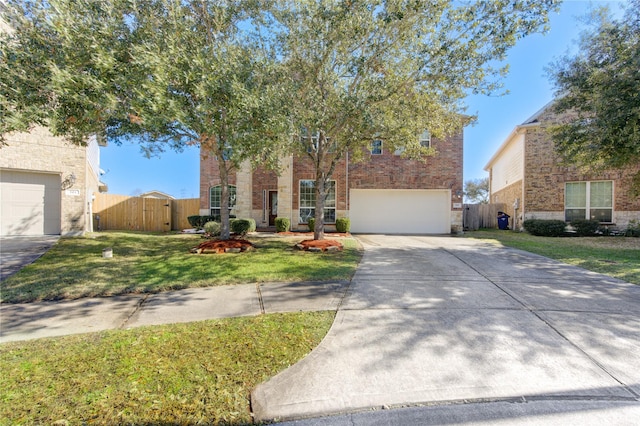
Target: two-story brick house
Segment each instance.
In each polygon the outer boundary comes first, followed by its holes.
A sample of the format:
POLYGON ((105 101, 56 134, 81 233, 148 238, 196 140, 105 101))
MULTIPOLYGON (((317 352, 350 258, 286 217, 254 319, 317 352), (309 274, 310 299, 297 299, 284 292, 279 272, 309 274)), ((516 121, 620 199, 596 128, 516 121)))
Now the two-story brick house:
MULTIPOLYGON (((515 128, 485 166, 490 175, 490 202, 507 204, 506 212, 513 217, 512 224, 517 230, 525 219, 557 219, 569 222, 574 219, 596 219, 613 227, 625 229, 631 220, 640 220, 640 198, 633 196, 631 190, 632 176, 640 170, 640 164, 621 170, 613 169, 595 173, 589 173, 578 168, 564 165, 559 157, 555 152, 553 143, 547 131, 548 127, 558 123, 560 117, 554 113, 551 102, 515 128)), ((562 119, 570 119, 570 115, 564 115, 562 119)))
MULTIPOLYGON (((462 129, 457 135, 444 139, 431 138, 427 133, 421 135, 421 144, 428 144, 436 149, 437 154, 422 161, 404 159, 400 153, 387 149, 382 141, 372 142, 371 149, 365 156, 365 161, 354 163, 347 156, 341 160, 334 173, 325 211, 326 230, 332 230, 336 218, 349 216, 353 233, 389 233, 446 234, 462 230, 463 136, 462 129)), ((305 157, 291 156, 282 160, 280 173, 259 169, 252 171, 247 165, 230 176, 232 215, 255 219, 258 227, 273 226, 276 217, 290 218, 293 230, 308 230, 307 219, 315 215, 314 173, 312 163, 305 157)), ((220 202, 220 181, 217 161, 211 156, 201 155, 200 172, 200 214, 219 214, 220 202)))

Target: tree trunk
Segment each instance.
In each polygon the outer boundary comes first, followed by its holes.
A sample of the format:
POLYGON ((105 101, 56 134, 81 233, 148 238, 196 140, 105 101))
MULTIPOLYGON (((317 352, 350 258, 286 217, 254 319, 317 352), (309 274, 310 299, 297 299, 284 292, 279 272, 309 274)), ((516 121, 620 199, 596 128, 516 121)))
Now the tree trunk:
POLYGON ((219 165, 221 190, 220 211, 220 240, 226 240, 230 239, 229 194, 229 175, 226 162, 220 154, 218 159, 219 165))

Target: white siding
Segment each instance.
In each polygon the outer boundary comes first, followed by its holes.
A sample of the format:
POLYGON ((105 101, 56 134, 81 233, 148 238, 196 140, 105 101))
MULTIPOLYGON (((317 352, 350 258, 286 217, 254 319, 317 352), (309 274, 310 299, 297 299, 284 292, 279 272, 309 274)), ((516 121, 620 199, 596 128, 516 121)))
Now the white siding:
POLYGON ((501 154, 495 161, 492 167, 491 184, 492 194, 518 181, 523 179, 524 173, 523 152, 524 154, 524 134, 516 134, 509 143, 503 150, 501 154))

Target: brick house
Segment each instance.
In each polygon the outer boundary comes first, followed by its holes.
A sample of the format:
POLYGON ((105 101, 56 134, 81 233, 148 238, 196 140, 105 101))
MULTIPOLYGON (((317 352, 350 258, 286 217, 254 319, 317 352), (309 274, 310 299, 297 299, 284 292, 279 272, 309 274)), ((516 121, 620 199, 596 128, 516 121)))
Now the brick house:
MULTIPOLYGON (((631 220, 640 220, 640 199, 631 195, 632 176, 640 170, 640 165, 622 170, 608 170, 596 173, 585 172, 576 167, 568 167, 563 165, 546 130, 551 125, 557 123, 561 118, 552 111, 552 101, 519 126, 518 124, 486 165, 484 169, 490 173, 490 203, 506 203, 506 212, 512 216, 511 226, 519 229, 524 219, 556 219, 568 221, 576 219, 595 219, 614 228, 625 229, 631 220)), ((566 114, 563 119, 571 119, 566 114)))
MULTIPOLYGON (((446 234, 462 230, 463 144, 462 129, 457 135, 444 139, 431 138, 426 131, 419 142, 435 147, 437 154, 422 161, 404 159, 399 153, 386 149, 382 141, 374 141, 363 162, 353 163, 347 156, 341 160, 334 173, 330 193, 326 203, 325 216, 326 230, 334 230, 335 218, 349 217, 353 233, 391 233, 446 234)), ((258 227, 273 226, 276 217, 290 218, 293 230, 308 230, 307 219, 315 215, 314 172, 309 159, 292 155, 282 160, 280 173, 261 169, 252 170, 246 165, 230 176, 232 214, 238 217, 254 218, 258 227)), ((200 215, 218 214, 220 206, 220 181, 217 160, 208 155, 201 155, 200 170, 200 215)))
POLYGON ((92 203, 94 194, 101 191, 106 191, 106 186, 99 181, 99 165, 100 155, 99 146, 95 138, 89 141, 86 147, 70 144, 62 138, 53 136, 46 128, 38 127, 29 133, 16 133, 7 135, 6 140, 8 145, 0 148, 0 236, 58 235, 78 235, 92 230, 92 203))

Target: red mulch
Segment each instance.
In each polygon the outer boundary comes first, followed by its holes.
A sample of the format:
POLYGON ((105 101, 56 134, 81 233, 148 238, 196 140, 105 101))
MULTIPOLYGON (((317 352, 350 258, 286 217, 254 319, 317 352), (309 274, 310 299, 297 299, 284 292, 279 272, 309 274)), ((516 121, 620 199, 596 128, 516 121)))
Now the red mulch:
POLYGON ((299 243, 299 245, 303 246, 305 251, 312 247, 320 248, 324 251, 326 251, 328 247, 337 247, 342 251, 343 246, 340 242, 333 240, 323 240, 305 240, 299 243))
POLYGON ((226 248, 240 248, 242 252, 250 248, 256 247, 250 242, 246 240, 240 239, 230 239, 228 240, 208 240, 203 242, 192 250, 192 252, 199 253, 224 253, 226 248))

